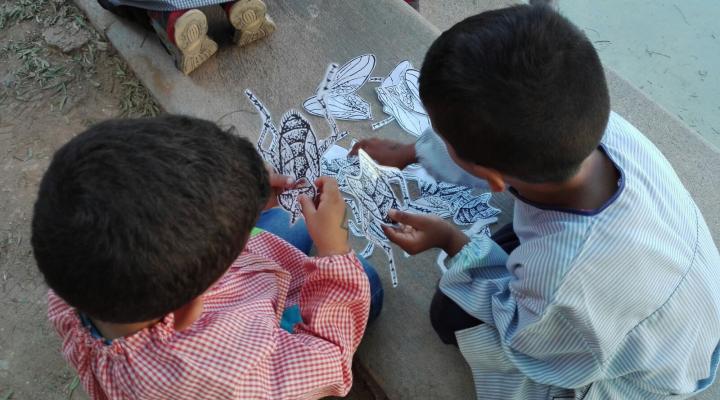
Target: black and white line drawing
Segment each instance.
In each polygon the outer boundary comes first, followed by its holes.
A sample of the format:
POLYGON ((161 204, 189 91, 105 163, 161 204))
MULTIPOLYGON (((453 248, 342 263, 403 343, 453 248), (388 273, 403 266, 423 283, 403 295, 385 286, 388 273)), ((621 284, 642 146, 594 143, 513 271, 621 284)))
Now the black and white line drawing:
POLYGON ((477 196, 473 196, 466 202, 460 206, 453 216, 453 223, 460 225, 468 225, 473 224, 480 220, 491 218, 498 214, 502 211, 489 205, 489 202, 492 197, 492 194, 488 192, 477 196))
POLYGON ((372 120, 371 108, 367 101, 356 94, 359 88, 367 82, 375 66, 375 56, 371 54, 366 54, 352 59, 338 69, 337 64, 331 64, 327 71, 324 79, 317 91, 316 95, 312 96, 305 101, 303 105, 306 111, 312 115, 324 117, 326 107, 332 117, 342 120, 372 120), (320 103, 324 96, 325 107, 320 103))
POLYGON ((409 61, 403 61, 395 67, 387 78, 371 78, 371 82, 380 82, 380 86, 376 87, 378 97, 383 106, 383 111, 390 116, 381 121, 372 124, 372 129, 376 130, 396 120, 403 130, 414 136, 419 137, 424 131, 430 127, 430 121, 427 113, 421 102, 419 94, 419 71, 413 68, 409 61))
MULTIPOLYGON (((257 148, 263 159, 273 167, 277 173, 293 177, 296 181, 295 188, 285 191, 277 197, 281 206, 291 213, 291 223, 294 223, 301 214, 301 210, 297 199, 302 193, 314 199, 316 192, 314 182, 320 175, 320 159, 325 151, 334 143, 348 135, 347 131, 340 132, 331 116, 325 113, 326 120, 331 129, 331 135, 319 141, 309 121, 304 118, 298 111, 291 109, 282 116, 279 131, 274 124, 268 110, 250 90, 245 90, 246 95, 261 116, 262 126, 257 144, 257 148), (269 132, 271 136, 270 145, 264 146, 269 132)), ((319 104, 324 105, 321 99, 319 104)))
MULTIPOLYGON (((375 246, 382 247, 388 258, 393 285, 397 286, 397 281, 394 258, 390 243, 382 229, 382 225, 392 223, 387 216, 387 211, 391 208, 403 209, 404 211, 436 215, 446 219, 451 218, 456 225, 472 225, 464 231, 468 235, 484 232, 489 236, 489 225, 497 221, 496 215, 501 211, 488 204, 492 194, 486 193, 476 196, 471 188, 435 180, 419 165, 408 166, 403 172, 393 168, 379 166, 362 150, 357 157, 347 157, 348 150, 334 144, 321 159, 321 173, 336 178, 341 191, 353 197, 346 200, 354 214, 354 220, 349 221, 350 232, 355 236, 368 238, 368 245, 360 254, 365 257, 371 256, 375 246), (416 182, 419 194, 413 200, 409 195, 408 182, 416 182), (402 206, 392 190, 391 184, 399 185, 403 201, 402 206)), ((441 254, 438 258, 438 264, 444 272, 444 258, 441 254)))
POLYGON ((420 193, 418 197, 406 204, 408 211, 436 215, 442 218, 453 218, 453 222, 458 225, 472 225, 478 220, 490 218, 500 213, 500 210, 489 205, 492 195, 491 193, 484 193, 478 196, 473 193, 473 189, 469 187, 438 181, 431 177, 420 167, 407 168, 403 171, 407 181, 416 181, 420 193))
POLYGON ((397 275, 395 265, 393 251, 389 241, 382 229, 382 224, 394 224, 388 216, 389 209, 403 209, 405 204, 410 200, 407 184, 401 171, 396 168, 379 166, 361 149, 358 153, 359 168, 350 167, 355 173, 340 172, 341 178, 346 189, 353 198, 345 200, 354 214, 354 220, 347 222, 353 235, 368 238, 368 244, 361 253, 365 258, 371 256, 375 246, 380 246, 387 255, 393 288, 398 285, 397 275), (399 202, 390 184, 397 184, 402 194, 403 204, 399 202))

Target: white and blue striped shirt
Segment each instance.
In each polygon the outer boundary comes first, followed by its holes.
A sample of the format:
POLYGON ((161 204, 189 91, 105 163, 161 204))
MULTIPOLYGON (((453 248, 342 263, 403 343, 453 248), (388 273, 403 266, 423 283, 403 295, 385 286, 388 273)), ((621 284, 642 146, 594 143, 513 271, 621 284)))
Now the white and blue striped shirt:
POLYGON ((509 255, 484 235, 478 235, 449 262, 450 268, 440 282, 441 290, 465 310, 485 323, 456 333, 460 349, 472 370, 479 399, 621 399, 625 400, 684 399, 711 385, 718 365, 720 333, 720 257, 702 215, 667 160, 654 145, 622 117, 612 114, 601 146, 622 174, 617 193, 603 208, 590 212, 550 209, 518 199, 515 203, 514 228, 522 244, 509 255))
POLYGON ((114 6, 127 6, 139 8, 147 10, 158 11, 170 11, 190 9, 213 5, 226 3, 230 0, 109 0, 114 6))

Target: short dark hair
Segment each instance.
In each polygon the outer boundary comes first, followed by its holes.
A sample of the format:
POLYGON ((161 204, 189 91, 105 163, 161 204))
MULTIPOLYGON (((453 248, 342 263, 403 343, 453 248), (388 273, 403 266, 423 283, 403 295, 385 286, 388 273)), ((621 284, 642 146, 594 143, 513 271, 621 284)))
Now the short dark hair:
POLYGON ((57 151, 41 182, 32 223, 32 243, 37 263, 49 287, 67 303, 90 316, 106 322, 126 323, 146 321, 163 316, 179 308, 204 292, 223 274, 242 250, 261 209, 269 195, 269 179, 262 160, 248 140, 221 129, 212 122, 182 116, 164 116, 150 119, 116 119, 97 124, 74 138, 57 151))
POLYGON ((420 75, 420 95, 431 116, 433 126, 453 147, 459 157, 528 182, 564 181, 574 175, 582 162, 598 146, 604 132, 610 112, 609 95, 601 62, 592 44, 585 35, 566 18, 546 6, 521 5, 487 12, 465 19, 441 35, 432 45, 426 55, 420 75))

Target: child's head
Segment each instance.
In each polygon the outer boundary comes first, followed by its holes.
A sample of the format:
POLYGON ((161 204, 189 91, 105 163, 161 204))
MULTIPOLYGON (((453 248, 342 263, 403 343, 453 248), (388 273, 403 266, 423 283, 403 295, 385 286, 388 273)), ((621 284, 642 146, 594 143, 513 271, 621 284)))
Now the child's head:
POLYGON ((466 19, 445 32, 433 43, 424 60, 420 80, 420 93, 435 128, 462 160, 493 169, 503 174, 529 183, 560 182, 574 176, 582 162, 599 144, 609 116, 609 96, 601 62, 592 44, 582 32, 564 17, 545 6, 516 6, 483 13, 466 19))
POLYGON ((42 181, 34 210, 32 242, 37 263, 49 287, 68 303, 90 316, 102 321, 121 323, 149 321, 179 308, 203 293, 223 274, 242 250, 260 211, 269 196, 268 176, 261 159, 249 141, 222 130, 213 123, 188 117, 165 116, 160 118, 112 120, 95 125, 73 139, 57 151, 42 181))

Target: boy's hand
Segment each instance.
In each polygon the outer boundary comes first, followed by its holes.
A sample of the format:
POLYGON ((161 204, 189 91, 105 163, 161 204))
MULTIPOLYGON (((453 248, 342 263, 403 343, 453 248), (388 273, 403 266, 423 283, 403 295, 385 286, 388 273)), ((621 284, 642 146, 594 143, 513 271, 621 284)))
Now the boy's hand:
POLYGON ((265 166, 268 172, 271 190, 271 194, 269 199, 267 203, 263 209, 263 211, 278 206, 277 196, 286 190, 291 189, 295 182, 293 178, 288 176, 283 175, 276 173, 266 162, 265 166))
POLYGON ((321 177, 314 182, 318 190, 316 202, 302 194, 299 198, 308 231, 316 246, 318 257, 346 254, 350 251, 348 240, 348 228, 346 220, 346 205, 340 193, 336 180, 329 177, 321 177))
POLYGON ((359 149, 362 149, 380 165, 395 167, 402 169, 411 164, 416 162, 415 144, 405 144, 389 140, 376 138, 364 139, 355 144, 348 155, 357 155, 359 149))
POLYGON ((396 210, 390 210, 389 217, 400 224, 399 228, 384 225, 383 230, 388 238, 408 253, 413 255, 435 247, 443 249, 451 257, 455 255, 469 242, 469 238, 462 232, 450 223, 438 217, 430 215, 423 215, 408 213, 396 210))

